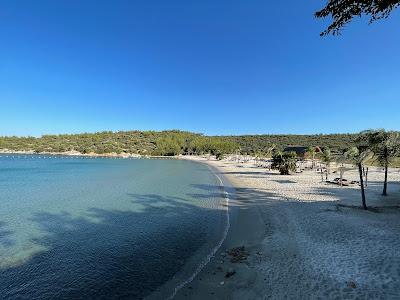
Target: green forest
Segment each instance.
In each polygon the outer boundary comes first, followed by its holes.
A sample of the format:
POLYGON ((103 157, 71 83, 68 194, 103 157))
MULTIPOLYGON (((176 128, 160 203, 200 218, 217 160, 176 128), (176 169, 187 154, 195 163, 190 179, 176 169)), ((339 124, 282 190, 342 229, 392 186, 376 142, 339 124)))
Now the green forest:
POLYGON ((283 150, 286 146, 303 146, 312 147, 319 146, 323 148, 329 148, 335 152, 342 152, 355 145, 358 134, 330 134, 326 135, 320 134, 315 135, 254 135, 232 136, 227 136, 221 137, 225 140, 239 144, 242 152, 252 154, 252 153, 263 152, 267 149, 273 147, 279 150, 283 150))
POLYGON ((0 137, 0 149, 12 151, 56 152, 77 151, 83 153, 94 153, 98 154, 115 153, 119 154, 123 153, 147 155, 203 154, 208 153, 215 155, 230 153, 250 154, 267 152, 270 147, 280 150, 290 145, 313 146, 327 147, 336 152, 341 152, 353 146, 358 135, 354 134, 304 135, 254 135, 232 136, 206 136, 201 134, 175 130, 167 131, 125 131, 113 132, 109 131, 94 133, 50 135, 44 135, 40 137, 22 137, 8 136, 0 137))

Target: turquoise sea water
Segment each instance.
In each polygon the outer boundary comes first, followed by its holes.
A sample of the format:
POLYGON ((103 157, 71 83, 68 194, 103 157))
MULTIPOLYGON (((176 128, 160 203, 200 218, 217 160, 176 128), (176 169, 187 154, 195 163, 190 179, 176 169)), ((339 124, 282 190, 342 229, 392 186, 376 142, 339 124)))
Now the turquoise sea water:
POLYGON ((149 295, 161 287, 161 295, 167 297, 173 291, 174 283, 182 282, 193 272, 201 258, 206 256, 221 238, 221 233, 225 224, 225 212, 222 206, 217 179, 206 165, 180 160, 159 160, 88 158, 31 155, 0 155, 0 297, 8 299, 24 298, 31 299, 139 299, 149 295))

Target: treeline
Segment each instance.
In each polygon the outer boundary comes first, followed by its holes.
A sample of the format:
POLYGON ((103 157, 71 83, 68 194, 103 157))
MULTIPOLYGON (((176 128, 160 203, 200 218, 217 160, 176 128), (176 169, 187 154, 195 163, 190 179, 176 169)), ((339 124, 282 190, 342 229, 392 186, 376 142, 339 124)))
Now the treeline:
POLYGON ((28 137, 0 137, 0 148, 16 151, 25 150, 32 150, 36 152, 57 152, 78 151, 82 153, 95 153, 99 154, 110 153, 137 153, 142 154, 151 153, 156 147, 155 143, 156 139, 160 137, 161 133, 151 131, 143 132, 139 131, 121 132, 115 132, 107 131, 107 132, 76 134, 48 135, 44 135, 40 138, 28 137))
POLYGON ((251 154, 261 152, 265 152, 267 149, 272 147, 281 150, 290 145, 305 146, 317 146, 329 148, 336 152, 342 152, 355 145, 358 134, 319 134, 315 135, 255 135, 233 136, 224 136, 223 139, 239 144, 242 153, 246 153, 251 154))
POLYGON ((223 154, 228 154, 236 152, 241 147, 236 143, 220 137, 207 137, 202 135, 185 132, 173 131, 175 132, 168 132, 156 140, 155 144, 155 148, 152 152, 153 155, 159 155, 170 156, 182 154, 187 155, 194 155, 209 154, 214 155, 218 158, 222 158, 223 154))
POLYGON ((123 153, 147 155, 203 154, 208 153, 215 155, 221 155, 229 153, 253 154, 263 152, 272 147, 282 149, 289 145, 316 146, 327 147, 335 151, 341 152, 355 145, 356 134, 307 135, 257 135, 235 136, 205 136, 201 134, 175 130, 167 131, 130 131, 89 133, 79 134, 45 135, 39 138, 31 137, 0 137, 0 149, 7 149, 13 151, 57 152, 78 151, 82 153, 94 153, 98 154, 115 153, 123 153))
POLYGON ((239 145, 232 141, 217 137, 207 137, 200 134, 176 130, 170 130, 168 131, 139 131, 113 132, 109 131, 96 133, 49 135, 44 135, 38 138, 32 137, 0 137, 0 149, 6 149, 12 151, 33 151, 38 153, 45 152, 56 153, 60 152, 77 151, 84 154, 94 153, 99 154, 115 153, 119 154, 123 153, 147 155, 168 155, 191 154, 200 154, 209 153, 213 155, 222 155, 228 153, 232 153, 239 149, 239 145))

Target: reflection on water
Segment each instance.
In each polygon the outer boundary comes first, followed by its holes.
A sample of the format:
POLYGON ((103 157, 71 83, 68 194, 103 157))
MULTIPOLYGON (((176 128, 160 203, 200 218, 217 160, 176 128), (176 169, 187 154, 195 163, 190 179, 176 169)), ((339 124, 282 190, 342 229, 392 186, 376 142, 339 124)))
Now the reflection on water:
POLYGON ((176 274, 194 254, 202 255, 216 243, 224 213, 220 208, 220 198, 210 189, 217 184, 216 179, 205 166, 185 161, 173 160, 148 160, 96 159, 65 157, 10 156, 0 155, 0 283, 0 294, 6 298, 24 297, 35 298, 142 298, 176 274), (195 187, 199 184, 210 187, 209 191, 195 187))

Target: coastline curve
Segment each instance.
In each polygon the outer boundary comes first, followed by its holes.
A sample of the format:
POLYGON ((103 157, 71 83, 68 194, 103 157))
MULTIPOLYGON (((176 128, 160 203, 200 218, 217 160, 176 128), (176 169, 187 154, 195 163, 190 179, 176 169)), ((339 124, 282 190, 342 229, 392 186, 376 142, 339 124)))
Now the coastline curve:
POLYGON ((171 295, 166 298, 166 299, 170 300, 174 298, 178 292, 188 284, 192 282, 196 277, 207 265, 215 255, 221 247, 225 241, 227 237, 230 227, 229 201, 230 201, 229 195, 224 184, 227 179, 221 179, 221 174, 218 175, 219 171, 205 162, 201 161, 197 161, 191 160, 191 161, 204 164, 209 168, 212 173, 217 179, 219 183, 219 186, 222 190, 222 195, 225 200, 226 210, 226 224, 221 238, 215 247, 211 249, 210 253, 203 259, 201 261, 191 276, 177 285, 171 295))

